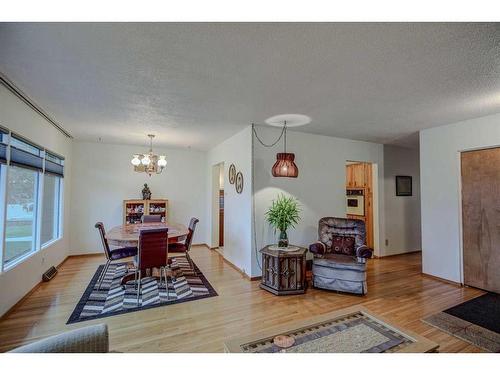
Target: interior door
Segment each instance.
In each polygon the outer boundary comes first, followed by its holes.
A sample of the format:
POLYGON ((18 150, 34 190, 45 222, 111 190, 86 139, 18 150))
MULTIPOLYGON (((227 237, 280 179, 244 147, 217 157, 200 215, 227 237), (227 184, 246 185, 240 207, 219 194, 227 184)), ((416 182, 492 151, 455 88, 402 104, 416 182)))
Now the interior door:
POLYGON ((462 188, 463 253, 464 273, 464 284, 495 292, 500 294, 500 163, 500 148, 482 150, 461 153, 462 188))

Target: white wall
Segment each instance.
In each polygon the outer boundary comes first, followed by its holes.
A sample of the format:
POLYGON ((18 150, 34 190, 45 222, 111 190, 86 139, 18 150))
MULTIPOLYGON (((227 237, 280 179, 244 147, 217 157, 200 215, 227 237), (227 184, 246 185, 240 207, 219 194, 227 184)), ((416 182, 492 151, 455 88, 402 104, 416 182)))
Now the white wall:
POLYGON ((422 221, 422 238, 423 272, 432 275, 456 282, 462 282, 461 220, 460 173, 460 151, 500 146, 500 114, 484 117, 426 130, 420 132, 421 207, 422 221))
MULTIPOLYGON (((261 248, 267 244, 276 242, 276 236, 265 220, 265 213, 272 201, 281 192, 295 196, 301 204, 301 220, 296 229, 289 230, 290 243, 308 247, 308 245, 317 240, 318 221, 321 217, 328 216, 345 217, 346 213, 345 201, 346 161, 364 161, 378 164, 379 191, 383 193, 383 146, 378 144, 310 134, 288 131, 287 138, 287 151, 295 153, 299 174, 298 178, 274 178, 271 174, 271 169, 276 159, 276 153, 283 151, 283 140, 273 148, 265 148, 256 140, 254 141, 255 185, 255 201, 257 248, 261 248)), ((267 127, 257 127, 257 131, 260 137, 265 143, 270 143, 278 137, 280 130, 267 127)), ((379 193, 379 212, 380 242, 384 239, 384 195, 379 193)), ((261 270, 255 265, 252 273, 259 274, 261 270)), ((376 247, 382 248, 380 243, 376 247)))
MULTIPOLYGON (((224 162, 224 257, 229 261, 248 275, 252 275, 252 229, 251 214, 252 210, 251 167, 251 127, 248 127, 212 149, 208 153, 208 162, 206 166, 207 171, 212 171, 213 165, 224 162), (244 186, 242 194, 238 194, 235 189, 235 185, 230 184, 228 178, 228 169, 231 164, 235 165, 237 172, 241 171, 244 178, 244 186)), ((213 186, 206 194, 207 209, 211 210, 213 191, 213 186)), ((207 185, 212 187, 212 181, 208 181, 207 185)), ((208 178, 212 179, 211 172, 208 178)))
POLYGON ((149 177, 147 174, 134 172, 130 161, 133 154, 142 150, 146 151, 147 147, 81 142, 74 142, 73 159, 73 194, 71 216, 71 254, 103 252, 95 225, 96 221, 102 221, 107 229, 123 223, 123 199, 142 199, 141 191, 145 182, 149 185, 153 198, 165 198, 169 200, 168 220, 188 224, 190 218, 194 216, 200 219, 192 243, 207 243, 208 220, 207 209, 205 202, 207 187, 206 152, 181 149, 154 148, 155 153, 167 155, 168 166, 161 174, 149 177))
POLYGON ((418 149, 405 148, 401 147, 384 145, 384 186, 385 208, 386 233, 385 237, 388 241, 388 245, 384 245, 384 250, 381 255, 391 255, 421 250, 421 226, 420 203, 420 182, 419 153, 418 149), (408 197, 402 196, 396 196, 395 175, 403 175, 412 176, 412 183, 413 195, 408 197))
POLYGON ((51 265, 57 265, 63 261, 68 254, 70 239, 70 210, 72 159, 71 150, 72 141, 61 133, 49 123, 3 86, 0 84, 0 124, 38 144, 51 150, 65 157, 64 202, 63 235, 62 239, 36 253, 13 268, 0 274, 0 317, 17 302, 41 280, 41 276, 51 265))
POLYGON ((220 241, 219 235, 220 227, 220 190, 223 186, 224 172, 224 167, 223 163, 212 166, 211 192, 212 190, 211 201, 212 201, 211 208, 211 237, 208 243, 211 248, 218 248, 220 241))

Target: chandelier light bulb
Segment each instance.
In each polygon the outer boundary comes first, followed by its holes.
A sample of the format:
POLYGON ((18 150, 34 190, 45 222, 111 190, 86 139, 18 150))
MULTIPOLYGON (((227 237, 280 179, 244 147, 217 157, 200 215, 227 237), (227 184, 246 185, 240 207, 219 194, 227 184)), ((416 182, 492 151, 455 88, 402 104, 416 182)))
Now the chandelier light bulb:
POLYGON ((138 155, 134 155, 133 159, 131 161, 132 165, 136 166, 140 165, 141 162, 139 158, 138 159, 138 155))
POLYGON ((167 165, 166 156, 160 156, 158 162, 157 162, 159 167, 165 167, 167 165))
POLYGON ((149 165, 150 163, 150 159, 148 155, 145 155, 141 161, 141 163, 145 166, 149 165))

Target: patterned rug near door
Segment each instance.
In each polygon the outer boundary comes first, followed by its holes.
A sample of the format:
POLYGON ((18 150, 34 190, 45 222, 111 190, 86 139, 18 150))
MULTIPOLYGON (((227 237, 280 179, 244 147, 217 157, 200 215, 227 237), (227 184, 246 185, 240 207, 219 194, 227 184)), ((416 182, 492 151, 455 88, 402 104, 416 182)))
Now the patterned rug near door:
POLYGON ((217 296, 216 292, 193 261, 194 268, 192 268, 184 255, 172 258, 171 270, 176 274, 175 279, 168 277, 168 288, 164 284, 160 285, 156 277, 143 277, 142 282, 142 288, 138 306, 137 301, 137 292, 133 280, 129 282, 123 287, 120 283, 122 278, 128 271, 130 264, 124 263, 118 263, 110 265, 102 283, 100 290, 97 290, 97 282, 104 265, 100 265, 83 295, 70 317, 67 324, 132 312, 178 303, 191 301, 199 299, 217 296))
POLYGON ((500 352, 500 295, 493 293, 486 294, 450 308, 444 311, 421 320, 426 323, 485 350, 491 352, 500 352))

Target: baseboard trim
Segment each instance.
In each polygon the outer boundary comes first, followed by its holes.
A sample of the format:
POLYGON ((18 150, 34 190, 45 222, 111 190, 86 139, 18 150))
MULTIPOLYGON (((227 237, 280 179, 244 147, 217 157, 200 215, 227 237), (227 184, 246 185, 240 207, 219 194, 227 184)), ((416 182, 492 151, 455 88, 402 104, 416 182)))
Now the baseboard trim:
POLYGON ((449 280, 432 275, 422 272, 421 271, 422 276, 432 279, 450 284, 456 286, 460 287, 464 287, 464 284, 449 280))
POLYGON ((197 244, 192 244, 192 246, 203 246, 209 249, 211 248, 207 245, 209 244, 203 243, 195 243, 197 244))
POLYGON ((374 254, 373 258, 378 259, 391 257, 398 256, 408 255, 411 254, 420 253, 423 251, 419 250, 414 250, 416 251, 405 252, 394 254, 385 255, 381 256, 375 256, 374 254))
MULTIPOLYGON (((40 278, 40 281, 32 288, 22 297, 12 306, 2 315, 0 317, 0 321, 8 317, 9 313, 10 314, 22 303, 37 290, 43 282, 40 278)), ((58 269, 72 256, 68 255, 56 266, 55 265, 56 269, 58 269)))
POLYGON ((101 250, 101 252, 92 253, 74 254, 68 256, 68 258, 80 258, 91 257, 100 256, 104 256, 104 254, 101 250))
POLYGON ((222 258, 223 261, 238 272, 249 281, 255 281, 261 279, 261 276, 252 277, 247 274, 241 269, 227 259, 221 254, 217 251, 218 247, 214 248, 210 248, 207 244, 207 248, 217 253, 218 256, 222 258))

